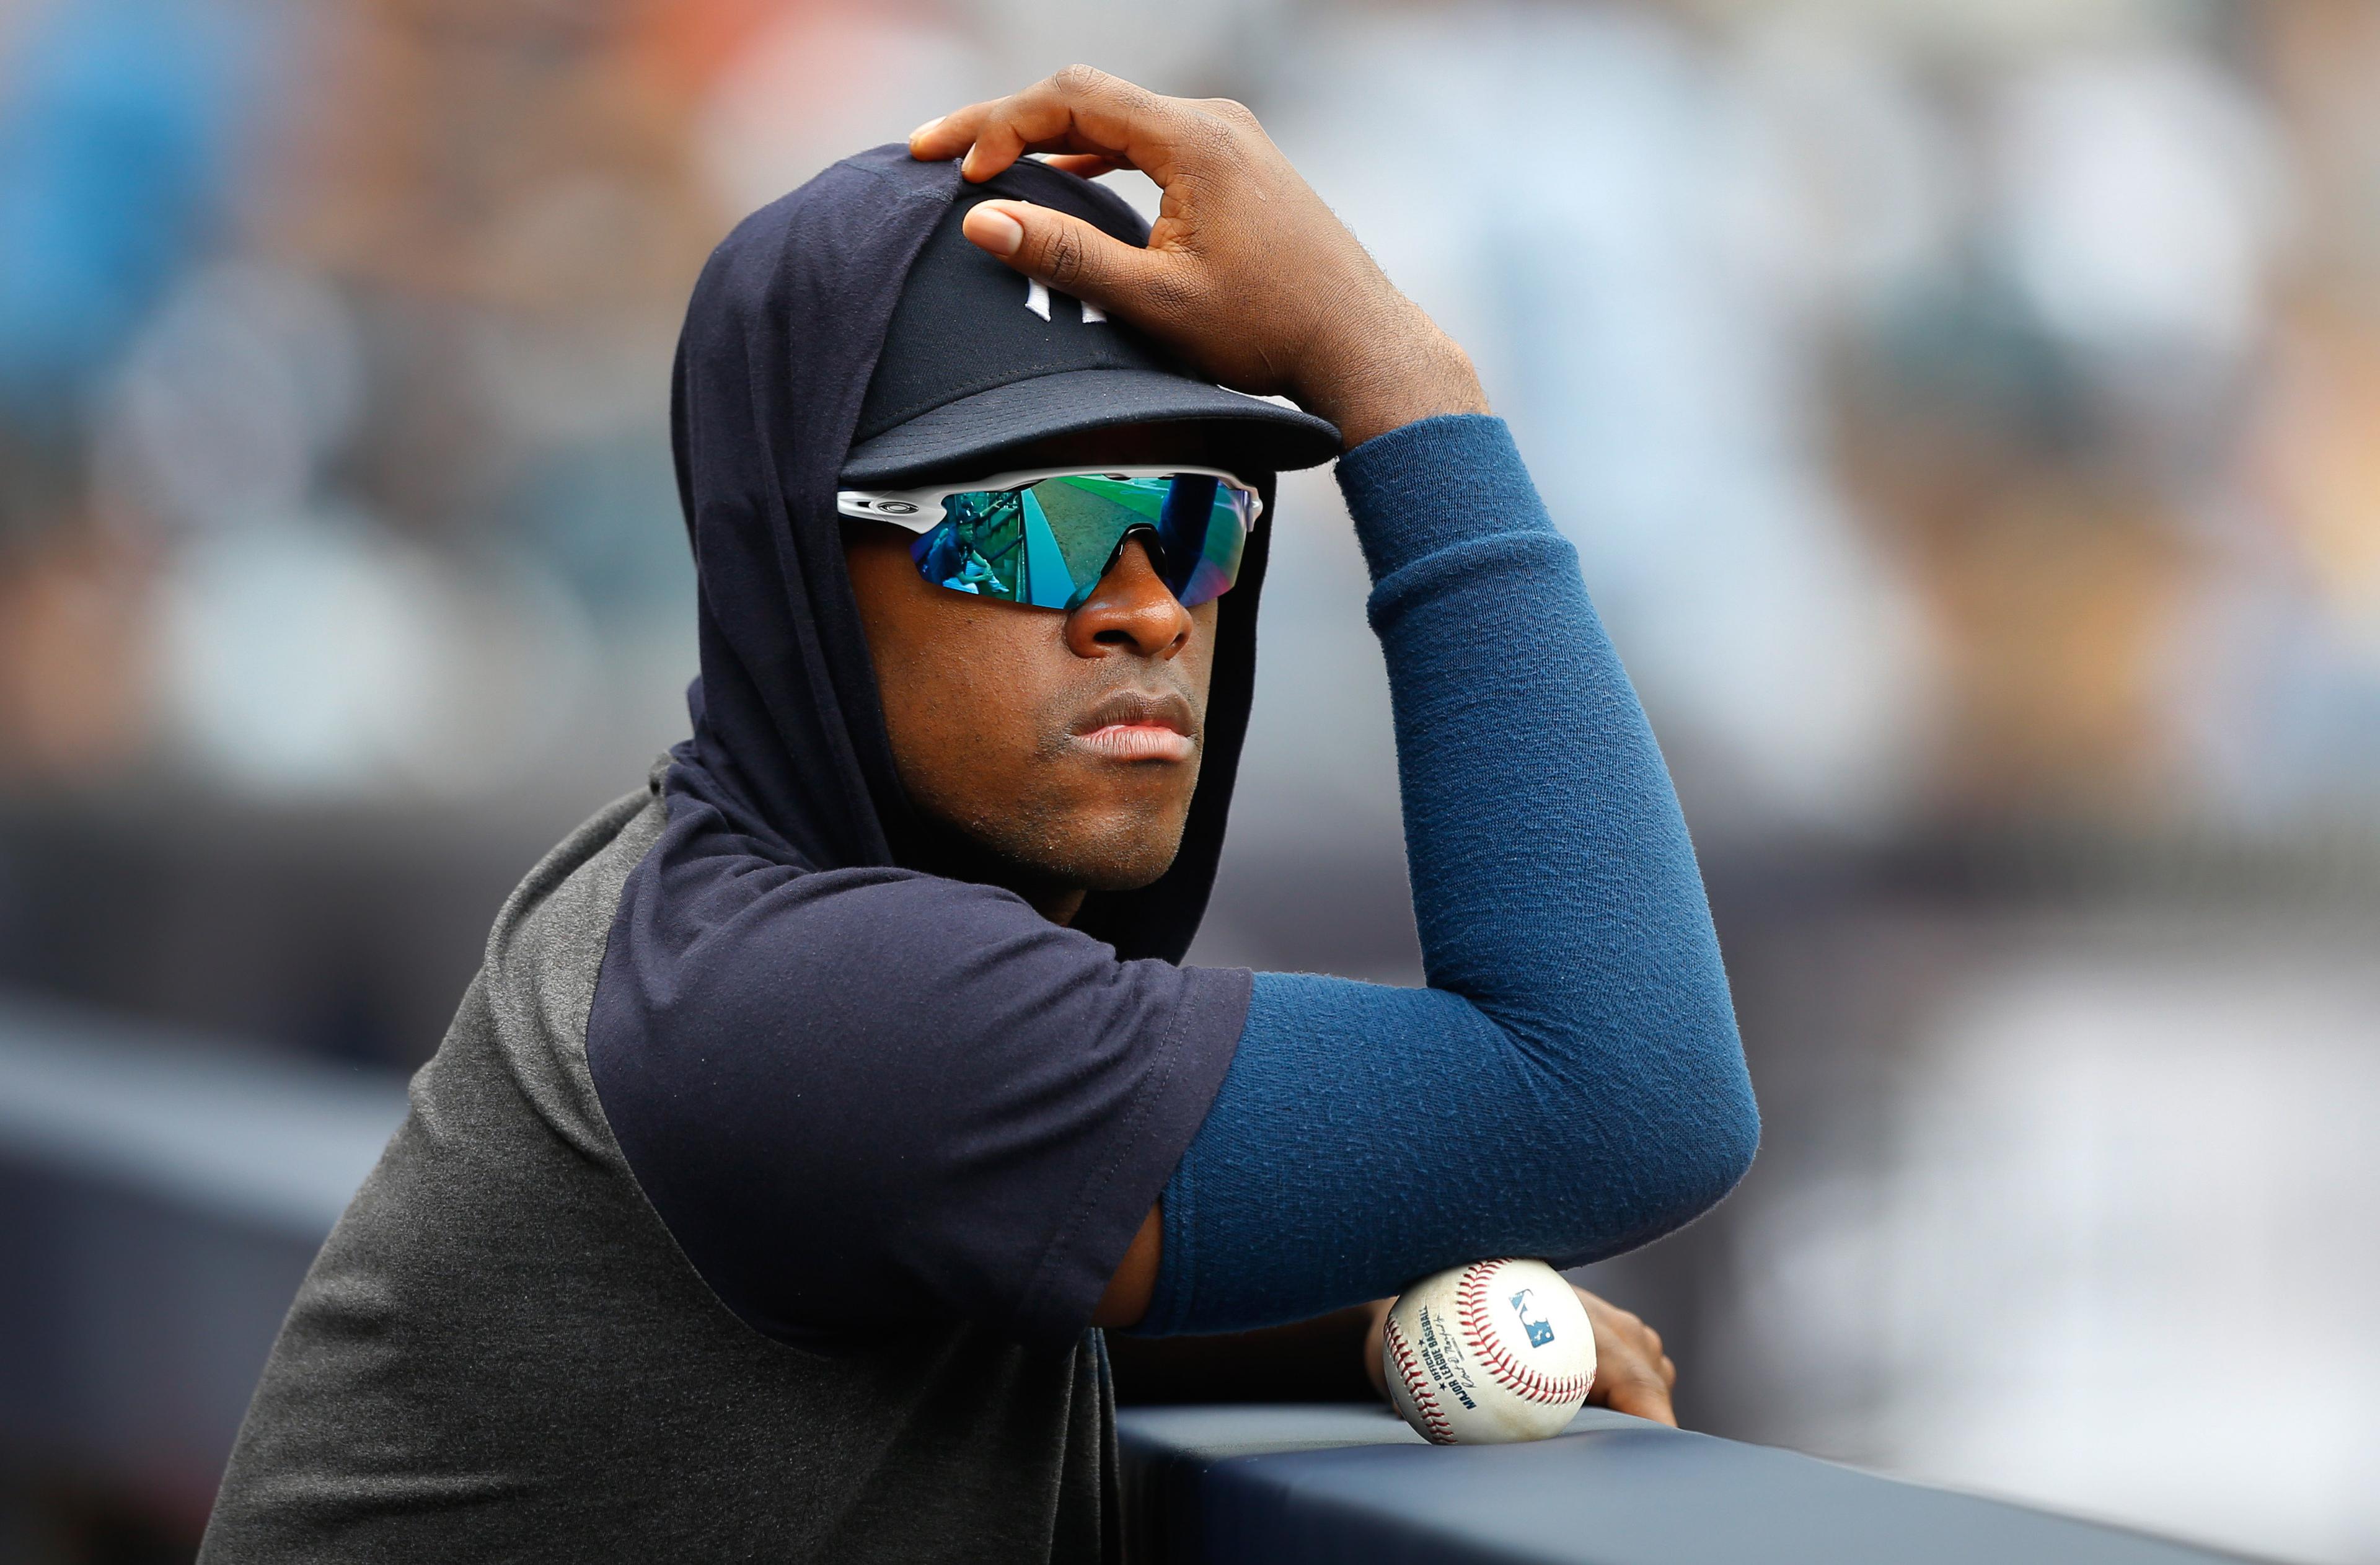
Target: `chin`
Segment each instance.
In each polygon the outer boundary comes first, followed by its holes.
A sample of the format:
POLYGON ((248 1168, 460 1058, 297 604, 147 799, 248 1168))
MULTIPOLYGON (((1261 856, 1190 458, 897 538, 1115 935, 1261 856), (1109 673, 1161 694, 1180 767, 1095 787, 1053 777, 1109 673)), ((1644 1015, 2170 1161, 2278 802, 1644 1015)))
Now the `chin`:
POLYGON ((1127 853, 1087 857, 1064 880, 1090 891, 1108 892, 1137 891, 1156 882, 1172 866, 1178 853, 1178 837, 1127 853))
POLYGON ((1184 820, 1179 819, 1153 830, 1146 816, 1136 814, 1127 821, 1072 833, 1064 852, 1052 856, 1063 861, 1042 866, 1043 872, 1057 882, 1105 892, 1137 891, 1156 881, 1170 868, 1178 855, 1184 820))
POLYGON ((1007 817, 951 825, 1000 867, 991 877, 1004 883, 1075 888, 1100 893, 1141 890, 1163 876, 1177 856, 1188 813, 1186 805, 1154 808, 1109 799, 1088 807, 1024 808, 1007 817))

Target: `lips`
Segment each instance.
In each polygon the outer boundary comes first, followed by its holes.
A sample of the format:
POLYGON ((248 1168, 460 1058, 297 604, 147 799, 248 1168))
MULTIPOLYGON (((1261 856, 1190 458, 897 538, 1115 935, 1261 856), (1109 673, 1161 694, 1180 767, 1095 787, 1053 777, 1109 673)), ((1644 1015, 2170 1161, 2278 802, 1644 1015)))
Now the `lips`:
POLYGON ((1106 758, 1126 761, 1187 761, 1196 752, 1196 717, 1188 699, 1177 693, 1148 693, 1125 691, 1108 697, 1082 717, 1069 729, 1075 743, 1106 758))

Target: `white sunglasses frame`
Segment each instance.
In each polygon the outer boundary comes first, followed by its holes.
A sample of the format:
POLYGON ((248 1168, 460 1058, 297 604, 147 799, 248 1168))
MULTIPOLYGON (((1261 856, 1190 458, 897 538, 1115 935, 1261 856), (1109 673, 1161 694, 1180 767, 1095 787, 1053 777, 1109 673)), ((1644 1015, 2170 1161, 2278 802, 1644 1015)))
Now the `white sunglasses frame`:
POLYGON ((1220 468, 1179 464, 1163 466, 1075 467, 1022 470, 964 482, 907 489, 838 491, 837 511, 844 516, 887 522, 922 536, 945 520, 941 503, 950 495, 967 492, 1002 492, 1027 488, 1050 479, 1075 477, 1144 479, 1193 475, 1212 477, 1247 494, 1253 507, 1247 528, 1252 535, 1264 515, 1264 500, 1255 486, 1220 468))

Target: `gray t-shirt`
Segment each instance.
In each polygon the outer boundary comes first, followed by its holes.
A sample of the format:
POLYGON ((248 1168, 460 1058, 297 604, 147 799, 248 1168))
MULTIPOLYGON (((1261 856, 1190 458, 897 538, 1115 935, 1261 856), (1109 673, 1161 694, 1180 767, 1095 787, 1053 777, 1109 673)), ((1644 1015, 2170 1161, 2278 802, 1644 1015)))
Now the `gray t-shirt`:
POLYGON ((1089 1561, 1117 1555, 1112 1402, 1097 1330, 1057 1351, 1023 1346, 967 1325, 917 1328, 821 1349, 790 1347, 743 1324, 688 1264, 632 1175, 598 1100, 585 1055, 589 1011, 623 884, 665 825, 657 771, 653 784, 608 807, 548 855, 506 902, 447 1038, 412 1084, 410 1112, 310 1271, 278 1340, 236 1447, 200 1556, 203 1562, 442 1560, 1089 1561))

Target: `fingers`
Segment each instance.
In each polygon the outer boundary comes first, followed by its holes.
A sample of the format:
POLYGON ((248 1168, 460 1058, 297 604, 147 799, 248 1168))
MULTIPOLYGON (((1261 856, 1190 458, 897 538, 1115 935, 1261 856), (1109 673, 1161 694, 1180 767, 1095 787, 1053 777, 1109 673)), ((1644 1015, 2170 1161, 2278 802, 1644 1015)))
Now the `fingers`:
MULTIPOLYGON (((1072 67, 1020 92, 966 106, 911 134, 912 155, 928 161, 966 153, 963 174, 973 182, 988 178, 1013 164, 1024 152, 1122 152, 1124 149, 1123 139, 1097 140, 1076 117, 1111 120, 1130 113, 1119 90, 1129 86, 1087 67, 1072 67)), ((1130 91, 1143 98, 1155 98, 1134 87, 1130 91)))
POLYGON ((1671 1393, 1677 1378, 1676 1365, 1664 1351, 1659 1333, 1630 1311, 1620 1308, 1584 1289, 1576 1290, 1594 1328, 1597 1357, 1597 1372, 1589 1401, 1619 1412, 1677 1426, 1671 1393))
POLYGON ((1606 1366, 1599 1365, 1596 1389, 1602 1394, 1598 1399, 1611 1410, 1677 1427, 1670 1388, 1658 1374, 1650 1370, 1642 1361, 1629 1361, 1607 1379, 1606 1366))
POLYGON ((1052 154, 1043 160, 1051 167, 1087 179, 1095 178, 1130 166, 1116 158, 1099 154, 1052 154))
POLYGON ((1071 66, 1020 93, 967 106, 914 131, 908 143, 913 156, 926 162, 965 154, 961 174, 972 183, 989 179, 1029 152, 1096 155, 1142 169, 1161 186, 1169 182, 1174 170, 1174 152, 1192 119, 1202 115, 1198 106, 1159 95, 1086 66, 1071 66))
POLYGON ((1676 1365, 1665 1351, 1658 1332, 1640 1320, 1636 1322, 1640 1334, 1640 1353, 1660 1378, 1665 1388, 1674 1387, 1676 1379, 1676 1365))
POLYGON ((968 240, 1056 290, 1114 310, 1128 320, 1146 316, 1148 298, 1164 292, 1153 284, 1172 258, 1119 240, 1080 218, 1020 200, 981 201, 968 212, 961 226, 968 240))

